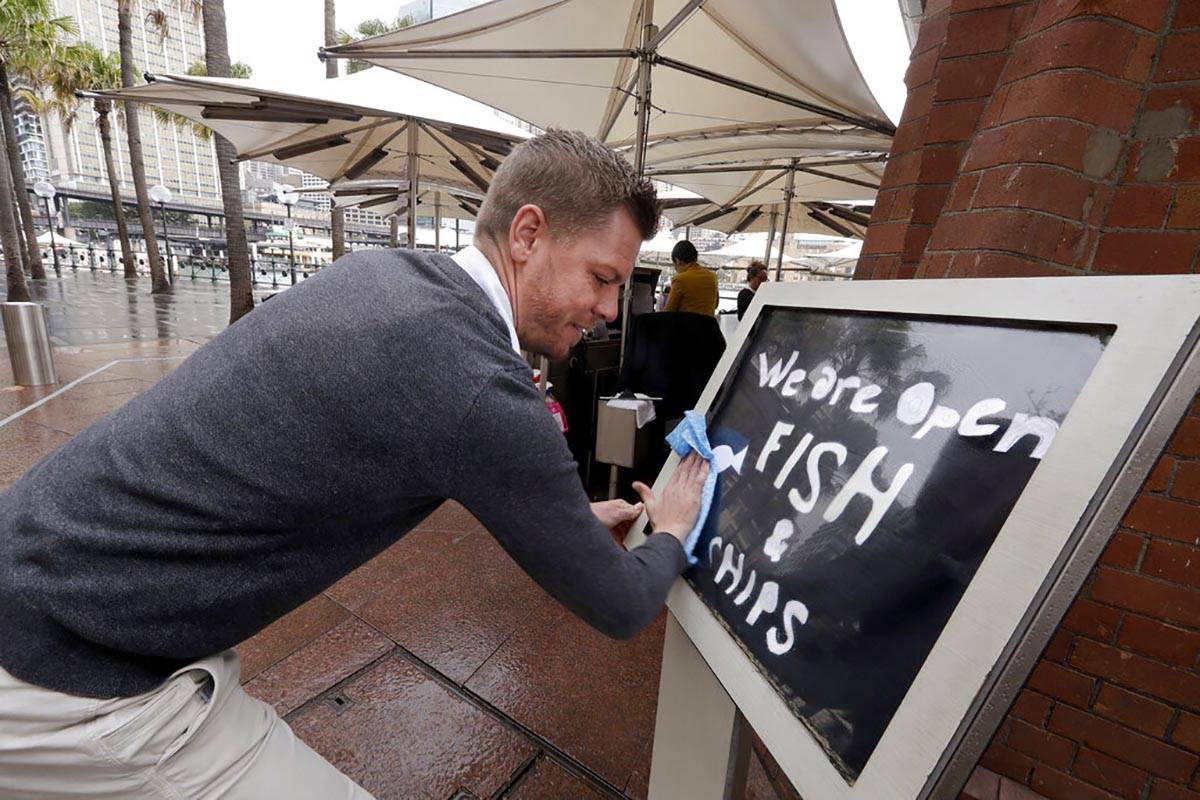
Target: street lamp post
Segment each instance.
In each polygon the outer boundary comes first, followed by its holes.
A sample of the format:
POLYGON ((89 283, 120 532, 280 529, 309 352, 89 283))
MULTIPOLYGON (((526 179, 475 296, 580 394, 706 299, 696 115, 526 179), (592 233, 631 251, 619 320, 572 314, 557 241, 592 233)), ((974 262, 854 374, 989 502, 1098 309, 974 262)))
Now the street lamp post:
POLYGON ((294 253, 294 242, 293 237, 294 225, 292 219, 292 206, 298 201, 298 193, 289 189, 284 189, 279 192, 279 201, 286 207, 287 213, 287 227, 289 239, 289 260, 291 285, 296 285, 296 275, 294 253))
POLYGON ((168 188, 159 183, 150 188, 149 193, 152 200, 158 203, 162 220, 165 249, 165 256, 169 282, 173 284, 175 279, 171 255, 169 237, 165 212, 165 204, 171 200, 172 196, 168 188))
POLYGON ((45 201, 48 228, 50 235, 51 247, 56 275, 61 275, 59 261, 54 234, 54 222, 51 207, 51 200, 56 196, 56 188, 46 180, 40 180, 34 184, 33 189, 34 193, 45 201))

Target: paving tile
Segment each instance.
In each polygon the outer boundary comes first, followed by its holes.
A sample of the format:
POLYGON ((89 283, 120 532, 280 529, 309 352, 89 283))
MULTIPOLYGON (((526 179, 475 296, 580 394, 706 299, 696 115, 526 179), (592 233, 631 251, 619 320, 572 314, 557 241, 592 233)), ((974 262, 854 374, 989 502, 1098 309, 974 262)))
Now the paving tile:
POLYGON ((330 702, 313 703, 297 712, 288 722, 298 736, 380 800, 446 800, 461 788, 482 799, 497 794, 538 751, 532 742, 426 674, 406 658, 393 655, 338 689, 337 696, 350 702, 340 713, 330 702))
POLYGON ((1000 789, 1001 776, 981 767, 975 768, 962 792, 963 796, 970 800, 997 800, 1000 789))
POLYGON ((752 735, 752 742, 753 757, 751 761, 752 770, 750 775, 752 782, 755 774, 753 770, 757 768, 767 780, 773 790, 773 794, 765 795, 771 800, 802 800, 799 794, 792 785, 777 762, 757 735, 752 735))
MULTIPOLYGON (((24 415, 24 419, 73 435, 77 434, 97 420, 118 409, 138 395, 137 391, 89 397, 77 395, 73 389, 50 399, 43 404, 24 415)), ((125 381, 113 381, 124 385, 125 381)))
MULTIPOLYGON (((12 414, 51 394, 60 387, 57 386, 35 387, 26 387, 11 384, 11 373, 7 376, 0 374, 0 420, 12 414)), ((7 363, 7 358, 0 351, 0 359, 7 363)))
POLYGON ((442 530, 456 532, 479 531, 485 530, 484 526, 464 507, 454 501, 446 501, 417 527, 419 529, 442 530))
MULTIPOLYGON (((744 800, 789 800, 799 795, 782 793, 773 785, 768 773, 756 753, 751 752, 745 792, 744 800)), ((636 800, 647 800, 652 747, 647 747, 625 789, 625 795, 636 800)))
POLYGON ((330 629, 349 616, 348 612, 325 596, 318 595, 235 647, 241 659, 241 679, 243 683, 252 679, 265 669, 286 657, 330 629))
POLYGON ((87 383, 99 384, 129 379, 128 377, 113 373, 111 367, 106 367, 115 359, 105 358, 91 361, 78 365, 64 364, 61 359, 56 359, 56 370, 59 381, 55 388, 60 389, 77 380, 85 378, 84 382, 66 391, 71 392, 77 387, 87 383))
POLYGON ((352 617, 343 621, 274 665, 266 669, 244 685, 247 693, 274 706, 282 717, 364 667, 393 649, 392 643, 384 636, 360 620, 352 617))
MULTIPOLYGON (((54 391, 73 381, 85 376, 112 361, 111 357, 104 358, 90 357, 78 357, 61 353, 62 348, 54 348, 53 362, 58 383, 37 387, 25 387, 32 390, 39 390, 45 393, 54 391)), ((0 384, 15 385, 8 350, 0 350, 4 367, 0 372, 0 384)), ((104 372, 99 372, 94 378, 104 380, 104 372)))
POLYGON ((69 440, 70 436, 62 432, 28 421, 22 417, 0 427, 0 483, 10 484, 16 480, 43 457, 69 440))
POLYGON ((653 729, 644 746, 642 752, 639 756, 633 771, 624 789, 626 795, 637 800, 646 800, 648 792, 650 769, 653 744, 653 729))
POLYGON ((763 765, 755 753, 751 753, 745 793, 745 800, 782 800, 781 796, 773 786, 763 765))
POLYGON ((84 430, 105 417, 112 412, 101 412, 99 413, 85 414, 56 421, 53 424, 47 423, 47 426, 72 436, 79 434, 84 430))
POLYGON ((443 538, 433 535, 427 545, 421 532, 414 530, 386 549, 326 589, 325 594, 351 611, 356 611, 397 582, 411 578, 420 572, 413 565, 425 548, 438 546, 443 538))
MULTIPOLYGON (((480 531, 466 534, 424 529, 411 532, 395 546, 385 562, 392 577, 356 610, 360 616, 447 677, 460 683, 468 679, 513 633, 545 595, 515 564, 489 534, 480 531)), ((382 575, 366 578, 380 586, 382 575)))
POLYGON ((396 542, 327 589, 326 593, 348 609, 356 611, 385 591, 391 590, 396 584, 423 578, 429 571, 426 562, 448 544, 454 545, 475 532, 460 526, 441 524, 431 528, 422 523, 396 542))
POLYGON ((151 381, 155 381, 171 372, 181 363, 183 359, 170 358, 172 359, 162 359, 126 361, 116 364, 104 372, 115 379, 119 377, 130 378, 136 378, 151 381))
POLYGON ((56 403, 61 399, 69 399, 75 402, 128 395, 133 396, 139 394, 154 384, 142 379, 113 376, 111 380, 99 380, 103 378, 109 378, 103 372, 66 390, 60 395, 48 401, 45 405, 51 405, 56 403))
POLYGON ((653 737, 665 615, 661 615, 646 630, 630 641, 614 641, 593 630, 547 597, 504 645, 467 681, 471 690, 600 775, 613 786, 626 786, 647 741, 653 737))
POLYGON ((1046 800, 1046 798, 1024 785, 1001 775, 999 783, 999 792, 996 800, 1046 800))
POLYGON ((621 796, 599 790, 589 782, 574 775, 546 756, 541 756, 516 785, 502 796, 506 800, 563 800, 568 797, 574 800, 602 800, 606 798, 621 796))

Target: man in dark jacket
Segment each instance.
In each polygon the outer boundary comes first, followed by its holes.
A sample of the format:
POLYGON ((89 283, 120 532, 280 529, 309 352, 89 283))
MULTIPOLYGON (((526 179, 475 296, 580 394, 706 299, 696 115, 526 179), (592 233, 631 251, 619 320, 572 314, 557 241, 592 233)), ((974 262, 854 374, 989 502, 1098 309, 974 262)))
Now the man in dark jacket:
POLYGON ((297 739, 271 708, 242 692, 234 645, 301 604, 414 528, 448 498, 464 504, 543 589, 609 636, 631 637, 656 615, 685 560, 681 542, 695 522, 707 464, 686 459, 660 499, 637 484, 656 534, 628 553, 608 533, 640 515, 643 504, 589 504, 562 436, 538 394, 519 348, 560 357, 597 321, 615 319, 621 283, 629 279, 641 241, 652 236, 659 215, 654 190, 619 155, 581 133, 551 132, 518 146, 497 172, 478 217, 475 245, 452 258, 403 250, 360 251, 272 300, 221 333, 161 381, 42 460, 0 498, 0 797, 243 798, 363 798, 369 795, 297 739))
POLYGON ((737 320, 742 320, 758 289, 768 278, 768 269, 761 261, 752 261, 747 269, 747 280, 748 286, 740 290, 737 299, 737 320))

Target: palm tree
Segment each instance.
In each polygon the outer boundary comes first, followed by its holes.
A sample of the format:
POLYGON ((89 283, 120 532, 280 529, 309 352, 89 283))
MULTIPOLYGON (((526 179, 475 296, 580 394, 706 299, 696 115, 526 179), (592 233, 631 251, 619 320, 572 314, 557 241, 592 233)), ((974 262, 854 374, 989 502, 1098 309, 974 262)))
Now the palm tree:
MULTIPOLYGON (((78 43, 65 48, 43 74, 43 83, 47 96, 43 97, 34 92, 21 92, 35 110, 43 115, 51 111, 58 113, 68 131, 72 128, 78 114, 79 102, 76 92, 115 88, 121 85, 121 67, 119 55, 115 53, 106 54, 90 43, 78 43)), ((120 189, 120 174, 115 166, 111 120, 112 104, 108 99, 95 98, 92 105, 100 137, 124 267, 124 276, 132 280, 138 277, 136 261, 131 244, 120 189)))
MULTIPOLYGON (((219 135, 215 135, 215 144, 226 223, 227 249, 231 290, 230 323, 234 323, 253 308, 253 299, 248 244, 246 235, 238 168, 235 162, 236 151, 231 142, 219 135)), ((214 77, 232 77, 232 71, 229 53, 223 0, 202 0, 205 48, 205 64, 208 75, 214 77)))
POLYGON ((3 248, 6 268, 6 299, 10 302, 22 302, 29 301, 30 297, 25 280, 17 224, 14 216, 12 176, 6 148, 0 148, 0 244, 3 248))
MULTIPOLYGON (((125 125, 129 148, 130 163, 135 189, 139 219, 144 237, 152 282, 152 293, 168 292, 170 288, 159 250, 147 186, 144 158, 141 142, 140 125, 136 105, 131 101, 124 101, 125 125)), ((121 67, 121 84, 125 89, 136 85, 137 70, 133 55, 131 16, 133 0, 117 0, 119 43, 121 67)))
POLYGON ((54 62, 60 47, 59 38, 61 34, 75 32, 75 25, 70 17, 53 17, 53 7, 49 0, 6 0, 0 4, 0 113, 3 117, 5 146, 12 176, 17 203, 15 215, 22 227, 28 248, 29 266, 34 279, 45 279, 45 274, 38 246, 24 168, 21 160, 12 105, 12 77, 21 74, 35 84, 43 67, 54 62))

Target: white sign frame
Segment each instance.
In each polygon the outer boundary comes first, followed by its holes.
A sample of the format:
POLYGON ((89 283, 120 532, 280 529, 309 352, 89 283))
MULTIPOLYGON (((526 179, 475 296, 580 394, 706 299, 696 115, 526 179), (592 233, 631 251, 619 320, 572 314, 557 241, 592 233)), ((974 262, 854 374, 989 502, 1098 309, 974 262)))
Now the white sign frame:
MULTIPOLYGON (((1132 498, 1200 386, 1200 358, 1196 355, 1200 316, 1200 276, 1101 277, 825 282, 763 285, 696 405, 706 414, 764 306, 917 315, 962 322, 994 321, 1105 324, 1116 329, 1048 451, 1037 467, 856 782, 848 784, 806 728, 692 588, 680 579, 667 597, 669 609, 724 691, 758 734, 800 794, 814 800, 917 800, 955 797, 1132 498)), ((683 727, 705 724, 692 710, 673 706, 662 688, 651 782, 651 798, 672 796, 673 778, 713 765, 680 763, 681 752, 659 741, 683 727)), ((679 461, 673 454, 655 482, 659 493, 679 461)), ((643 541, 644 518, 626 543, 631 547, 643 541)), ((663 682, 667 682, 675 666, 664 660, 663 682)), ((705 708, 704 698, 693 698, 695 708, 705 708)), ((715 753, 686 755, 711 760, 715 753)))

